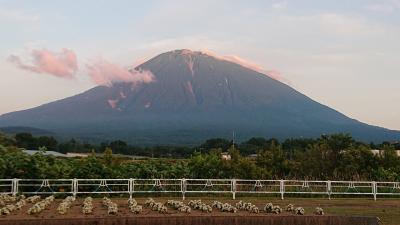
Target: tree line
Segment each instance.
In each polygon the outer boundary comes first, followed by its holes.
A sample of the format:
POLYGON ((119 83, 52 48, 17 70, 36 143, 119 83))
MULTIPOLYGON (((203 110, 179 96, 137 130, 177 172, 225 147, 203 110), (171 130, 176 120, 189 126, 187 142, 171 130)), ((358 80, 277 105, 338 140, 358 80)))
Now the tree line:
POLYGON ((233 145, 232 141, 224 139, 211 139, 196 147, 173 147, 167 146, 145 147, 132 147, 121 141, 91 145, 74 141, 69 141, 65 143, 58 143, 49 136, 47 140, 42 137, 31 137, 25 134, 18 134, 12 137, 0 134, 0 178, 131 178, 220 178, 265 179, 352 180, 400 181, 400 158, 394 149, 399 148, 398 143, 367 144, 355 141, 350 135, 344 134, 325 135, 314 139, 290 139, 280 142, 276 139, 252 138, 244 142, 233 145), (85 146, 82 151, 92 152, 88 158, 58 158, 42 154, 46 148, 60 151, 67 148, 63 145, 68 145, 75 152, 79 146, 85 146), (152 155, 160 158, 137 160, 115 156, 115 152, 119 153, 152 155), (34 142, 42 144, 46 142, 45 148, 32 156, 25 154, 20 148, 35 147, 34 142), (221 152, 229 152, 232 160, 225 160, 221 158, 221 152), (382 149, 380 155, 372 154, 372 149, 382 149), (93 154, 97 152, 102 152, 102 154, 93 154))

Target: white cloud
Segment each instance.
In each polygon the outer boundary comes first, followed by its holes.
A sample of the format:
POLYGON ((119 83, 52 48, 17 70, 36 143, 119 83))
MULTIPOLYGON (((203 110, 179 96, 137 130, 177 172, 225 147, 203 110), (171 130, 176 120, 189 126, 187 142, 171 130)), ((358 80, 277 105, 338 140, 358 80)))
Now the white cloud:
POLYGON ((217 50, 226 47, 233 47, 236 42, 234 38, 231 40, 225 41, 221 41, 204 36, 184 36, 180 37, 170 38, 154 40, 145 43, 138 48, 150 50, 165 51, 179 49, 183 49, 185 48, 195 50, 207 49, 211 49, 215 50, 217 47, 217 50))
POLYGON ((392 13, 394 10, 394 6, 390 4, 386 3, 373 3, 375 4, 370 4, 366 6, 366 9, 373 12, 382 13, 392 13))
POLYGON ((376 13, 380 13, 387 14, 393 13, 398 10, 400 10, 400 0, 391 0, 387 1, 381 1, 374 3, 369 4, 364 7, 369 11, 376 13))
POLYGON ((374 32, 376 28, 367 23, 363 18, 351 17, 333 13, 325 13, 318 16, 321 24, 322 29, 328 32, 331 32, 336 34, 351 35, 361 34, 361 35, 369 33, 374 32))
POLYGON ((286 9, 288 5, 287 1, 280 1, 282 2, 277 2, 272 4, 272 8, 275 9, 279 10, 286 9))
POLYGON ((33 15, 21 10, 14 9, 10 9, 0 8, 0 20, 18 22, 25 22, 34 23, 39 21, 40 17, 37 15, 33 15))
POLYGON ((275 22, 277 26, 283 26, 291 32, 301 34, 305 34, 307 33, 319 35, 325 35, 346 36, 350 37, 359 36, 369 36, 378 34, 382 34, 388 30, 387 26, 384 26, 368 19, 364 17, 358 16, 352 16, 329 12, 324 12, 326 13, 321 13, 312 15, 300 16, 283 15, 278 18, 275 22))

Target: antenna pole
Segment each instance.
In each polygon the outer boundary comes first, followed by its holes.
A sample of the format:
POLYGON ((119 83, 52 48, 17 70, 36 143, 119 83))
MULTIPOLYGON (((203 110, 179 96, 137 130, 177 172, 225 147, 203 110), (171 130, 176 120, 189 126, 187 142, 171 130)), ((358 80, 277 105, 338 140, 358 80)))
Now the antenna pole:
POLYGON ((233 129, 232 137, 233 149, 234 151, 235 149, 235 133, 233 129))

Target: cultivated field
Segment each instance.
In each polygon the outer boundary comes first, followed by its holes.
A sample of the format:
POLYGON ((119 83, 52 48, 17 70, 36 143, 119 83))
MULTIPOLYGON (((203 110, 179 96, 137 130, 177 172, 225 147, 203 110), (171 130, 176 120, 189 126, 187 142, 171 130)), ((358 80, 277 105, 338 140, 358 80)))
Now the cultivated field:
MULTIPOLYGON (((228 217, 239 216, 245 217, 254 216, 270 216, 274 217, 279 216, 294 216, 298 217, 311 216, 315 216, 314 212, 316 207, 320 207, 324 210, 325 215, 317 217, 325 217, 334 215, 353 216, 367 216, 378 217, 384 225, 396 225, 400 224, 400 199, 379 199, 375 201, 368 199, 333 199, 291 198, 283 200, 276 198, 259 197, 245 198, 241 198, 234 200, 227 198, 210 197, 194 198, 189 198, 184 201, 186 205, 192 200, 201 199, 203 203, 212 206, 215 200, 235 206, 241 200, 245 202, 250 202, 259 208, 260 212, 257 214, 243 210, 239 210, 235 213, 228 212, 224 212, 214 207, 211 213, 204 212, 200 210, 191 210, 190 214, 176 210, 171 206, 167 206, 167 212, 163 213, 151 210, 145 203, 148 198, 136 198, 138 205, 143 205, 143 209, 140 213, 135 214, 130 210, 127 198, 111 198, 110 200, 118 206, 118 212, 115 214, 109 214, 110 207, 106 206, 102 198, 94 198, 92 202, 93 206, 93 211, 85 215, 82 211, 82 206, 85 198, 78 198, 72 202, 64 214, 60 214, 58 209, 63 199, 56 199, 48 204, 43 211, 38 213, 28 214, 28 210, 35 204, 27 203, 18 210, 14 210, 8 215, 4 215, 0 216, 0 224, 4 224, 23 219, 35 220, 40 219, 64 219, 94 218, 136 217, 140 218, 155 217, 164 217, 209 216, 217 217, 220 216, 228 217), (264 206, 268 203, 282 207, 282 213, 278 215, 273 213, 268 213, 264 212, 264 206), (305 211, 305 215, 297 215, 293 212, 286 212, 286 205, 292 204, 296 207, 303 207, 305 211)), ((166 203, 169 200, 181 201, 180 198, 155 197, 154 202, 166 203)))

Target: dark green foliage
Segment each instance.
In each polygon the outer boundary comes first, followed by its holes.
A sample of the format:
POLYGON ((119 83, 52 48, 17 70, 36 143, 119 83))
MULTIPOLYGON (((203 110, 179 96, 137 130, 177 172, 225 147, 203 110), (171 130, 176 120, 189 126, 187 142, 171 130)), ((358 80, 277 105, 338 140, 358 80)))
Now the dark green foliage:
POLYGON ((122 141, 115 141, 98 146, 87 144, 82 144, 74 139, 56 146, 52 138, 33 137, 28 134, 17 135, 14 139, 0 134, 0 178, 128 178, 230 178, 253 179, 287 179, 352 180, 400 181, 400 159, 395 149, 397 144, 385 143, 373 146, 382 149, 381 154, 374 156, 369 145, 354 141, 350 136, 345 134, 325 135, 317 139, 290 139, 280 143, 275 139, 253 138, 240 144, 233 146, 231 141, 224 139, 214 139, 206 141, 203 145, 194 148, 182 147, 159 146, 143 148, 130 146, 122 141), (49 146, 60 149, 66 152, 76 151, 82 148, 84 152, 92 152, 88 158, 63 159, 44 155, 45 147, 31 157, 13 145, 24 146, 29 146, 33 143, 38 143, 39 140, 49 146), (122 153, 160 157, 157 159, 134 160, 115 155, 115 149, 122 153), (229 152, 231 159, 226 161, 221 158, 221 152, 229 152), (257 153, 255 157, 249 157, 248 153, 257 153))
POLYGON ((197 148, 202 152, 208 152, 212 149, 227 149, 232 145, 232 141, 230 140, 225 139, 221 138, 216 138, 212 139, 209 139, 207 140, 197 148))
POLYGON ((32 150, 38 149, 41 147, 45 147, 49 150, 53 151, 57 151, 58 149, 58 143, 55 138, 46 136, 34 137, 32 134, 28 133, 19 133, 15 135, 16 146, 27 149, 32 150))

